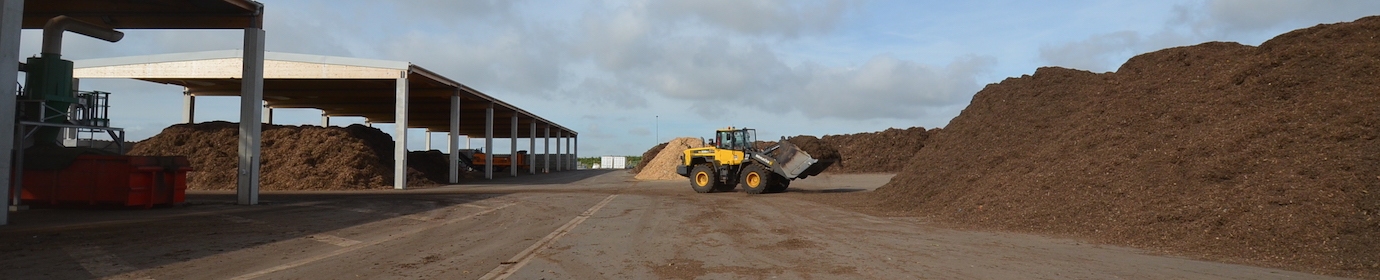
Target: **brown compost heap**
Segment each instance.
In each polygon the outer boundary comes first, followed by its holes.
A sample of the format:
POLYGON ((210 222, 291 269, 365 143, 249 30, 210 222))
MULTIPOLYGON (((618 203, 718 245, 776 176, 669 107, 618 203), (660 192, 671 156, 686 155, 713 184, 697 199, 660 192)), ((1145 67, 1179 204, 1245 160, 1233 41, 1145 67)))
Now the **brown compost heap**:
MULTIPOLYGON (((345 127, 263 125, 261 157, 261 189, 266 190, 334 190, 391 188, 393 165, 392 155, 393 143, 392 137, 378 129, 356 124, 345 127)), ((200 190, 230 190, 235 188, 237 179, 239 123, 220 121, 192 124, 177 124, 164 129, 161 133, 137 144, 129 154, 140 155, 187 156, 195 171, 188 174, 188 188, 200 190)), ((447 179, 446 156, 438 151, 409 152, 409 186, 428 186, 447 179)))
POLYGON ((895 173, 901 171, 915 154, 925 146, 925 142, 934 134, 938 132, 938 128, 927 130, 922 127, 912 127, 907 129, 890 128, 884 131, 839 135, 827 135, 819 139, 836 149, 839 158, 837 162, 824 172, 828 173, 895 173))
POLYGON ((635 166, 632 170, 631 169, 632 174, 638 174, 666 147, 668 143, 662 143, 655 146, 643 153, 641 159, 635 166))
POLYGON ((808 154, 813 158, 821 160, 829 160, 836 161, 840 159, 840 152, 830 143, 825 142, 814 136, 808 135, 800 135, 786 139, 786 141, 794 145, 799 149, 806 152, 808 154))
POLYGON ((1007 79, 977 92, 969 106, 928 142, 893 180, 872 194, 886 208, 931 216, 939 221, 980 228, 1070 236, 1202 258, 1354 277, 1380 278, 1380 111, 1380 17, 1367 17, 1348 23, 1321 25, 1282 34, 1256 47, 1226 42, 1212 42, 1151 52, 1131 58, 1115 72, 1097 73, 1053 67, 1041 68, 1031 75, 1007 79))

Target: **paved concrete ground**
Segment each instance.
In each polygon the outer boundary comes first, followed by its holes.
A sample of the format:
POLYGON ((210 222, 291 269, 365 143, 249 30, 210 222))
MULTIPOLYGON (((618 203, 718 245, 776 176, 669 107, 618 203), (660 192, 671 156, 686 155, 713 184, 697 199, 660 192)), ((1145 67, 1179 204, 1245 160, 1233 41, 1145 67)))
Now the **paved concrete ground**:
POLYGON ((684 181, 636 181, 623 171, 573 171, 408 191, 296 192, 265 193, 260 206, 235 206, 233 192, 194 192, 185 206, 149 210, 37 209, 14 214, 11 226, 0 227, 0 279, 19 279, 625 279, 1107 279, 1312 279, 1325 277, 1296 272, 1151 255, 1138 250, 1027 235, 949 230, 912 218, 882 218, 819 201, 857 199, 848 192, 869 191, 887 182, 891 175, 826 175, 796 182, 788 193, 749 196, 742 193, 695 194, 684 181))

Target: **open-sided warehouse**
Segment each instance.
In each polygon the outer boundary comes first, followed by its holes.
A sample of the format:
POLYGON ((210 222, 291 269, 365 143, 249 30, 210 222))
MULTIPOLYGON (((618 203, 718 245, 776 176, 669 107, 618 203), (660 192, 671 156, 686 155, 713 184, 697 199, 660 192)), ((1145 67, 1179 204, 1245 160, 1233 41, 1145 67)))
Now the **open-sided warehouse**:
MULTIPOLYGON (((451 167, 450 182, 456 182, 459 169, 455 153, 458 135, 484 136, 490 148, 495 138, 510 138, 513 152, 518 151, 517 138, 531 138, 528 151, 534 151, 539 136, 550 149, 552 136, 556 138, 556 149, 529 166, 527 172, 536 173, 538 169, 555 171, 575 169, 576 132, 425 69, 405 62, 264 52, 263 5, 255 1, 237 0, 164 0, 142 1, 55 0, 43 1, 0 0, 0 60, 19 61, 19 30, 52 26, 51 19, 61 16, 92 26, 109 29, 245 29, 243 50, 204 52, 101 59, 76 62, 75 78, 131 78, 186 87, 185 101, 190 104, 199 96, 240 96, 240 127, 237 180, 238 204, 258 204, 260 172, 259 166, 264 108, 314 108, 322 110, 324 122, 331 116, 359 116, 373 123, 396 123, 395 174, 406 173, 407 128, 423 128, 430 132, 450 132, 451 167)), ((0 131, 15 131, 16 93, 11 87, 0 93, 0 131)), ((0 180, 12 181, 11 151, 22 146, 13 137, 0 137, 0 180)), ((0 71, 0 83, 17 84, 16 67, 0 71)), ((407 188, 406 176, 395 176, 394 188, 407 188)), ((60 39, 45 41, 45 57, 50 42, 62 43, 60 39)), ((190 121, 194 113, 188 105, 186 120, 190 121)), ((485 178, 493 178, 492 168, 485 170, 485 178)), ((0 215, 0 226, 7 223, 6 215, 0 215)), ((513 168, 509 171, 516 177, 518 170, 513 168)), ((6 205, 18 198, 6 198, 6 205)), ((64 34, 62 29, 47 33, 64 34)))
MULTIPOLYGON (((545 151, 555 144, 555 153, 542 154, 544 166, 529 164, 527 172, 536 173, 538 169, 556 171, 574 169, 573 154, 576 132, 421 67, 407 62, 285 53, 266 52, 264 66, 264 103, 269 108, 310 108, 322 110, 324 116, 362 116, 372 123, 395 123, 394 188, 406 188, 407 128, 423 128, 430 132, 448 132, 451 140, 449 151, 458 150, 459 135, 484 136, 487 147, 493 147, 494 138, 509 138, 512 152, 518 153, 517 138, 530 138, 528 151, 535 151, 537 138, 544 138, 545 151)), ((185 121, 191 122, 195 112, 190 111, 196 96, 238 96, 240 91, 235 69, 241 68, 240 50, 213 51, 83 60, 76 62, 75 78, 127 78, 183 86, 186 103, 185 121)), ((458 182, 459 155, 451 151, 450 183, 458 182)), ((494 168, 485 168, 485 178, 493 178, 494 168)), ((486 166, 493 166, 493 157, 486 157, 486 166)), ((517 176, 518 169, 509 168, 510 175, 517 176)))

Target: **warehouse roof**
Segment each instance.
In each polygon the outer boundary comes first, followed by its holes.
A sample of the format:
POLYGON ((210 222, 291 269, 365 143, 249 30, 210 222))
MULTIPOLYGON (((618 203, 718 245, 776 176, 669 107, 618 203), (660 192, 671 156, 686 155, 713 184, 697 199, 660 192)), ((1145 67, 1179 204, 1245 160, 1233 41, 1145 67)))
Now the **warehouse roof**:
MULTIPOLYGON (((272 108, 318 108, 332 116, 360 116, 377 123, 395 123, 396 79, 407 77, 408 127, 447 133, 450 129, 451 96, 459 96, 461 102, 460 135, 485 135, 485 109, 491 102, 494 106, 494 138, 523 138, 544 135, 530 135, 527 125, 551 126, 553 135, 559 131, 568 136, 577 135, 574 131, 426 69, 407 62, 301 54, 266 52, 264 66, 264 101, 272 108), (511 135, 512 116, 517 116, 520 128, 517 135, 511 135)), ((211 51, 80 60, 75 62, 74 77, 79 78, 128 78, 187 87, 187 93, 204 96, 240 96, 241 50, 211 51)))

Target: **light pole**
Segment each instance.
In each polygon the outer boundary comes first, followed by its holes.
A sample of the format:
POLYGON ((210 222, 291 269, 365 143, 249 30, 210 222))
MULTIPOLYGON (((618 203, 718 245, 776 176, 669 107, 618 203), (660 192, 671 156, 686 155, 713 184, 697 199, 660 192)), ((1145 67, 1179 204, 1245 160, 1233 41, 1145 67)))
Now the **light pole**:
POLYGON ((659 131, 659 115, 655 115, 655 123, 656 131, 655 138, 656 136, 655 142, 654 144, 658 145, 660 144, 659 131))

